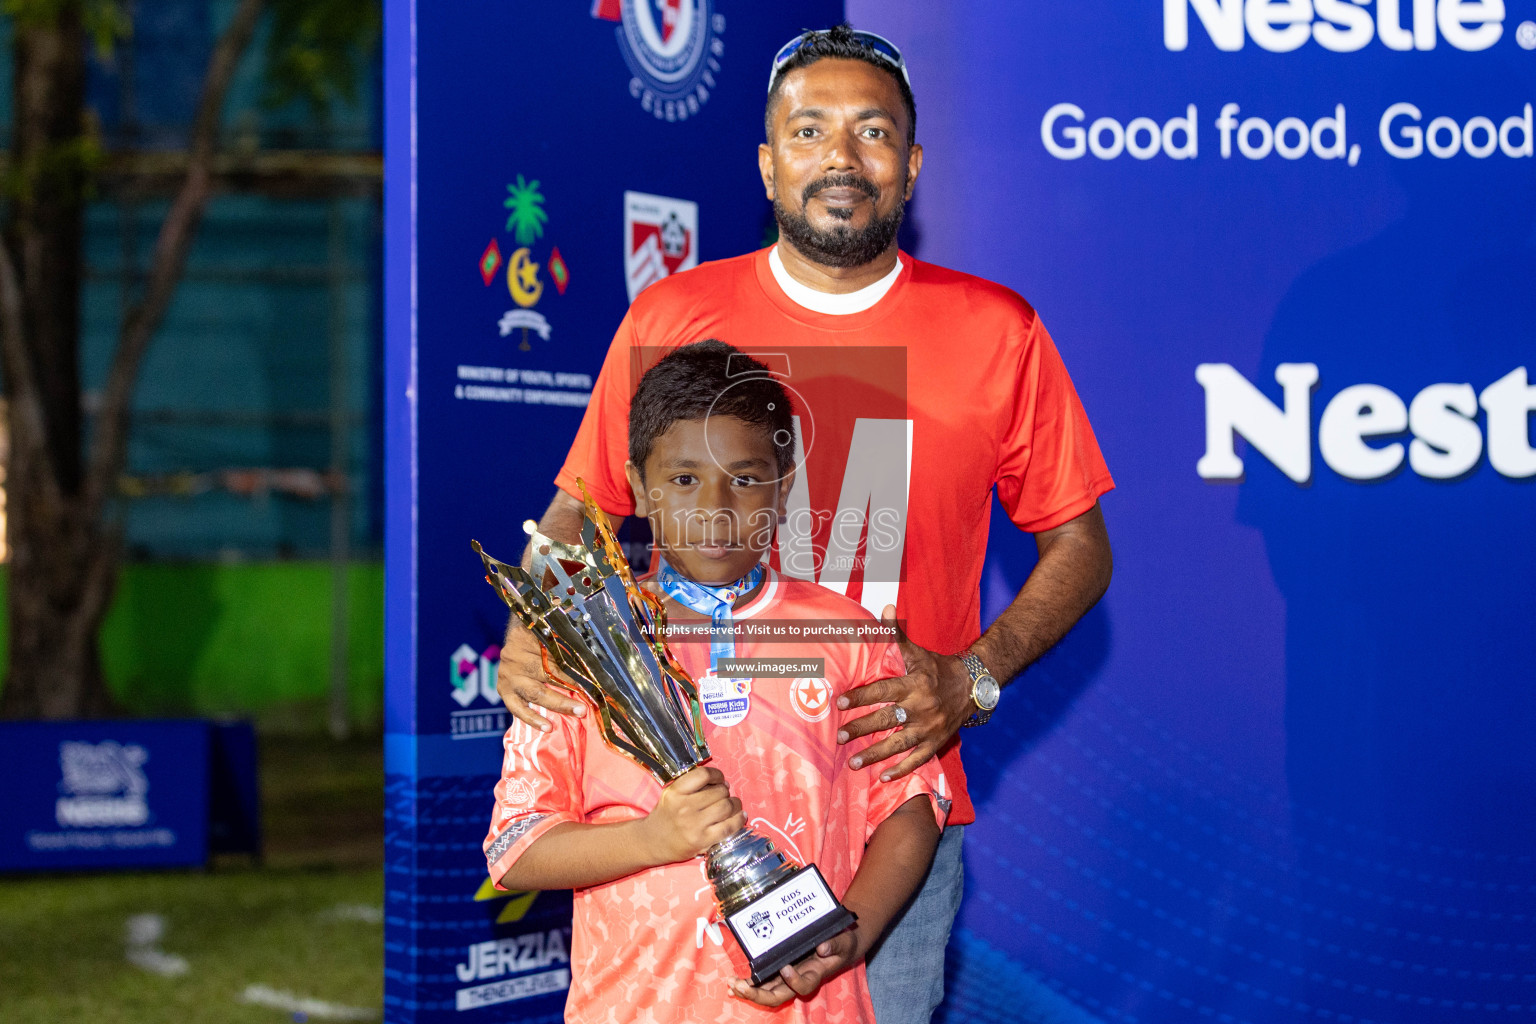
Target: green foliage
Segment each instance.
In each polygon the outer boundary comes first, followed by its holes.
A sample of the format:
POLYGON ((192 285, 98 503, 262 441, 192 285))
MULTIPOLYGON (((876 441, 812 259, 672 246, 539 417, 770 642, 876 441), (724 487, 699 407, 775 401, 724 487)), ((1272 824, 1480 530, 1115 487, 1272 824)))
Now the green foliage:
POLYGON ((94 44, 98 58, 104 60, 110 58, 118 42, 130 38, 133 33, 133 20, 118 0, 85 0, 82 12, 84 30, 94 44))
POLYGON ((545 200, 539 190, 540 181, 526 182, 520 173, 515 183, 507 186, 509 195, 504 201, 504 207, 510 211, 505 230, 513 232, 519 245, 532 245, 543 233, 543 226, 549 217, 542 207, 545 200))
POLYGON ((39 182, 70 183, 81 201, 95 196, 95 176, 105 162, 107 154, 101 138, 99 125, 92 116, 86 116, 82 134, 32 154, 25 161, 11 161, 0 175, 0 196, 25 202, 33 199, 39 182))
MULTIPOLYGON (((325 721, 330 679, 331 566, 327 563, 297 561, 238 565, 194 563, 131 563, 124 567, 101 637, 103 667, 112 693, 121 707, 135 715, 240 715, 270 727, 321 730, 325 721)), ((363 728, 375 728, 383 713, 383 566, 374 562, 354 564, 348 576, 348 671, 352 718, 363 728)), ((0 675, 4 672, 8 644, 6 622, 0 616, 0 675)), ((0 610, 5 607, 9 574, 0 566, 0 610)), ((0 1023, 11 1020, 0 1009, 0 1023)))
MULTIPOLYGON (((382 16, 380 0, 268 0, 271 26, 266 55, 267 102, 276 107, 301 98, 320 111, 335 101, 356 102, 358 78, 381 38, 382 16)), ((122 0, 0 0, 0 13, 22 28, 52 25, 66 13, 76 13, 100 60, 110 58, 118 42, 133 36, 133 20, 122 0)))
POLYGON ((67 11, 77 11, 86 34, 92 41, 100 58, 108 59, 118 41, 130 37, 132 33, 132 21, 120 0, 0 0, 0 13, 10 17, 18 26, 29 27, 44 26, 54 23, 67 11))
POLYGON ((338 100, 355 104, 360 74, 378 44, 383 26, 380 0, 270 0, 271 29, 266 54, 267 104, 277 107, 301 98, 319 112, 338 100))
POLYGON ((78 0, 0 0, 0 13, 12 18, 17 25, 23 27, 36 27, 48 25, 56 21, 65 10, 75 5, 78 0))

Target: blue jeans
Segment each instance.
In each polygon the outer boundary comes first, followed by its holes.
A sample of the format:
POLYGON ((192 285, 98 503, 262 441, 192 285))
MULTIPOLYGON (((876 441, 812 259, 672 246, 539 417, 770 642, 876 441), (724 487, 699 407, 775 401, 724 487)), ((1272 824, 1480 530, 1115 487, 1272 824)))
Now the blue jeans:
POLYGON ((963 894, 963 870, 961 856, 964 826, 945 827, 926 881, 870 955, 867 964, 867 976, 877 1024, 927 1024, 943 997, 945 956, 949 934, 963 894))

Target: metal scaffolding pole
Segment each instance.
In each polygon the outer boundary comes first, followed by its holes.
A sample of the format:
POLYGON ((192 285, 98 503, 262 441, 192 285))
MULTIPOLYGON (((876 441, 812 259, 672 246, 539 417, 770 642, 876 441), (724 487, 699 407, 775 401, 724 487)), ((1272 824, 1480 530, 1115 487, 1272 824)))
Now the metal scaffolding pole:
POLYGON ((348 360, 347 301, 348 270, 346 244, 346 223, 342 201, 334 198, 328 204, 329 325, 330 401, 330 471, 334 485, 331 491, 330 542, 332 568, 332 610, 329 733, 339 741, 351 735, 348 676, 348 577, 350 565, 351 487, 349 470, 351 435, 348 395, 350 386, 348 360))

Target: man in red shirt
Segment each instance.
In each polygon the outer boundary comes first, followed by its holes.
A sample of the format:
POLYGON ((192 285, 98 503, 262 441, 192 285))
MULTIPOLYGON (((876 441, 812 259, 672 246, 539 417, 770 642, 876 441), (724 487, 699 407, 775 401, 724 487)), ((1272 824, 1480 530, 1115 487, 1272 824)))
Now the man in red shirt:
POLYGON ((664 786, 636 761, 607 744, 593 716, 552 716, 548 733, 515 721, 507 733, 495 812, 484 845, 491 877, 509 889, 574 889, 567 1021, 666 1024, 876 1024, 861 961, 926 874, 943 825, 944 775, 930 762, 896 784, 882 783, 839 758, 835 735, 855 713, 835 710, 831 696, 904 670, 902 655, 885 639, 794 635, 763 641, 761 630, 875 627, 867 612, 849 598, 762 565, 794 479, 791 404, 781 383, 728 345, 707 341, 677 349, 649 372, 631 404, 628 477, 657 540, 658 570, 638 583, 666 606, 668 647, 698 687, 700 728, 711 759, 664 786), (857 922, 760 986, 749 985, 745 946, 725 936, 704 857, 711 847, 747 826, 800 865, 814 864, 857 922), (723 676, 725 661, 796 663, 800 678, 723 676))
MULTIPOLYGON (((929 879, 868 965, 876 1017, 883 1023, 927 1020, 942 996, 944 946, 961 897, 960 827, 974 819, 957 748, 960 727, 985 723, 997 701, 998 683, 1012 680, 1059 640, 1106 591, 1113 564, 1098 499, 1114 486, 1088 421, 1051 338, 1029 304, 1003 286, 916 260, 898 249, 895 236, 922 165, 922 148, 915 143, 915 106, 901 54, 886 39, 842 26, 792 39, 773 62, 759 166, 781 230, 777 246, 666 278, 638 295, 616 336, 540 530, 560 540, 579 536, 582 509, 574 483, 581 476, 604 511, 619 520, 635 511, 623 471, 629 398, 644 370, 677 345, 717 337, 772 365, 792 390, 803 455, 774 554, 784 575, 813 579, 904 625, 905 674, 855 689, 838 698, 842 709, 886 704, 839 729, 841 744, 894 727, 896 731, 850 759, 853 769, 876 767, 888 782, 939 755, 953 804, 929 879), (979 590, 994 486, 1012 521, 1037 540, 1038 564, 1012 603, 982 635, 979 590)), ((538 708, 580 715, 580 704, 548 685, 532 639, 513 626, 503 651, 497 686, 512 715, 536 728, 549 728, 538 708)))

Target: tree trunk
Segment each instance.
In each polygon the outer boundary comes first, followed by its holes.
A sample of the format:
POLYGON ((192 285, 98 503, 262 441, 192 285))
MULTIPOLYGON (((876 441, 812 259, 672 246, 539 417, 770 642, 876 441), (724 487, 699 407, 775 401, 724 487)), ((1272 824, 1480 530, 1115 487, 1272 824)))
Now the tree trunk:
POLYGON ((14 42, 14 126, 12 163, 15 173, 6 243, 16 262, 6 259, 13 329, 22 350, 5 361, 10 439, 7 506, 11 561, 9 583, 10 668, 0 704, 5 716, 54 718, 106 714, 113 707, 101 672, 97 635, 113 575, 108 569, 115 548, 84 507, 79 339, 84 201, 97 142, 87 134, 84 116, 86 43, 78 6, 66 3, 48 17, 16 19, 14 42))
POLYGON ((9 234, 21 290, 24 339, 32 359, 47 435, 48 457, 63 493, 78 494, 82 481, 79 339, 84 197, 89 175, 89 152, 94 144, 85 134, 85 39, 77 5, 65 3, 59 13, 42 24, 17 23, 14 48, 14 94, 13 165, 18 173, 9 234))
POLYGON ((14 718, 43 718, 102 717, 116 709, 103 680, 97 635, 115 582, 116 544, 83 516, 79 499, 58 503, 33 500, 39 488, 23 487, 30 470, 48 471, 48 467, 19 467, 13 450, 8 519, 13 545, 9 584, 10 669, 0 701, 0 716, 14 718))
POLYGON ((144 354, 174 295, 211 191, 211 173, 227 90, 255 31, 265 0, 240 0, 209 61, 191 134, 186 175, 160 229, 143 294, 124 319, 110 367, 88 459, 82 451, 79 351, 83 211, 98 143, 87 134, 84 114, 85 44, 78 0, 64 0, 15 17, 15 131, 11 220, 0 246, 0 358, 3 362, 11 445, 7 487, 7 529, 11 550, 9 586, 10 670, 0 700, 0 716, 58 718, 100 715, 113 710, 99 658, 99 632, 116 583, 120 547, 114 512, 116 484, 126 462, 131 401, 144 354))

